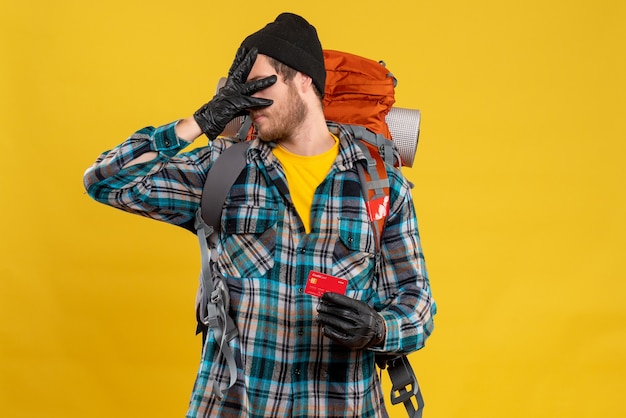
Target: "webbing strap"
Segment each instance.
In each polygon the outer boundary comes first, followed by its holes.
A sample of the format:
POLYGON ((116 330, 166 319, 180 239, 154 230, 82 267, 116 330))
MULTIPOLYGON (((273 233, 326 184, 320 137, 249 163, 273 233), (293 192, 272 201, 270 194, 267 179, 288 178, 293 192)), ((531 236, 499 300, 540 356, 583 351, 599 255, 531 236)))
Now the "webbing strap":
POLYGON ((371 152, 369 146, 365 143, 361 141, 355 141, 359 146, 366 157, 368 168, 367 172, 368 180, 367 184, 368 188, 374 191, 373 197, 377 198, 388 195, 389 183, 385 166, 379 152, 371 152))
POLYGON ((355 138, 358 138, 365 142, 377 150, 384 160, 386 164, 391 165, 400 166, 402 162, 398 149, 392 140, 385 137, 384 135, 375 133, 362 126, 343 124, 342 126, 347 130, 353 134, 355 138))
POLYGON ((228 315, 229 297, 227 286, 216 265, 217 259, 217 238, 223 204, 230 189, 246 163, 246 153, 250 144, 246 142, 239 142, 226 149, 214 163, 207 175, 202 194, 201 204, 196 213, 195 226, 201 253, 201 262, 200 285, 196 299, 198 319, 212 330, 218 346, 217 357, 217 362, 224 358, 228 369, 229 379, 229 386, 222 390, 217 381, 212 378, 215 393, 221 397, 236 383, 237 375, 237 369, 235 355, 228 343, 237 336, 237 329, 232 318, 228 315))
POLYGON ((238 131, 236 135, 236 137, 239 141, 244 142, 248 140, 253 131, 252 126, 252 118, 248 117, 244 117, 242 124, 238 131))
POLYGON ((218 344, 218 352, 217 363, 223 357, 227 364, 229 376, 229 386, 223 390, 219 387, 219 382, 212 377, 212 383, 215 393, 220 397, 224 396, 228 390, 236 383, 237 375, 237 370, 234 352, 228 343, 237 336, 237 330, 232 319, 228 314, 229 295, 223 280, 218 274, 217 269, 214 265, 215 261, 211 259, 211 250, 208 249, 206 232, 210 230, 201 220, 200 212, 198 210, 196 218, 200 224, 196 231, 201 251, 201 265, 199 299, 198 316, 204 324, 213 330, 215 339, 218 344))

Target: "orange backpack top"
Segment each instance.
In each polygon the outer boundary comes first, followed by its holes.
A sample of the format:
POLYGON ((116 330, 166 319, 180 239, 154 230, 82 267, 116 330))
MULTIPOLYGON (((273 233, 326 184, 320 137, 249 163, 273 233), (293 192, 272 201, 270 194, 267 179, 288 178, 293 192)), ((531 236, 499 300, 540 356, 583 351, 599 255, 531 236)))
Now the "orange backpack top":
POLYGON ((331 50, 324 50, 324 57, 326 69, 326 83, 323 103, 325 116, 327 120, 346 124, 361 125, 377 134, 381 134, 388 139, 392 139, 385 118, 395 101, 394 95, 396 80, 392 74, 387 70, 382 62, 378 62, 352 54, 331 50))

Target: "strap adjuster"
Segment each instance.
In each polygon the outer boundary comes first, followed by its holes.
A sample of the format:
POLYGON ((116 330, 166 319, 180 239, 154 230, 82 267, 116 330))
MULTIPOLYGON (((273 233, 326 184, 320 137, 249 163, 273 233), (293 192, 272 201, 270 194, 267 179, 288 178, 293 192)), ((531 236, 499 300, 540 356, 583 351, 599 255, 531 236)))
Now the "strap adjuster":
POLYGON ((399 403, 403 403, 408 413, 410 418, 421 418, 424 406, 424 402, 417 379, 409 362, 406 355, 387 360, 388 372, 392 383, 391 398, 391 402, 394 406, 399 403), (416 408, 411 398, 415 397, 417 408, 416 408))

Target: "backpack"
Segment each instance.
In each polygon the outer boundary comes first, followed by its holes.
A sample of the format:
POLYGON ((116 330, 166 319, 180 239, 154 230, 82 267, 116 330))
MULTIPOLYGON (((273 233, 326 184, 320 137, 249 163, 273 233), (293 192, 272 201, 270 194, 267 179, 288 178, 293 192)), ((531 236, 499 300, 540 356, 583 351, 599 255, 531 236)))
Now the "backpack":
MULTIPOLYGON (((382 63, 348 53, 324 49, 324 56, 327 76, 323 102, 325 119, 339 124, 352 135, 367 158, 367 169, 357 163, 357 169, 366 206, 375 235, 376 252, 379 253, 382 234, 389 209, 389 182, 385 163, 399 167, 403 165, 403 159, 394 142, 386 119, 395 101, 394 94, 397 81, 382 63)), ((230 376, 229 386, 223 391, 214 379, 213 384, 215 392, 221 397, 236 381, 236 364, 233 351, 228 344, 237 334, 236 326, 228 314, 229 295, 225 283, 216 266, 217 258, 217 239, 223 204, 230 189, 246 164, 246 155, 250 139, 254 137, 254 130, 248 117, 234 122, 237 132, 236 137, 241 140, 224 151, 209 170, 203 191, 201 205, 196 214, 194 225, 201 250, 202 266, 200 277, 200 286, 196 300, 197 332, 206 333, 210 327, 219 346, 217 362, 222 356, 227 364, 230 376)), ((391 404, 403 403, 410 417, 421 418, 424 404, 416 377, 406 356, 377 357, 376 362, 381 369, 387 368, 392 383, 391 404), (414 396, 417 408, 411 400, 414 396)), ((403 158, 412 162, 413 156, 403 158)), ((417 134, 413 151, 417 145, 417 134)))

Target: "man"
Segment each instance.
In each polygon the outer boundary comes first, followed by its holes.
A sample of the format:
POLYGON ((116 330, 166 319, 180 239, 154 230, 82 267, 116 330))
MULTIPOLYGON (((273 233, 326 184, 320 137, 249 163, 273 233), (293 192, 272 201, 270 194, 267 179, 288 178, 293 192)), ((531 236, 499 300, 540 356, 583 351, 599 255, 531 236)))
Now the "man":
POLYGON ((231 189, 222 211, 218 266, 230 291, 230 313, 239 332, 232 344, 238 363, 237 381, 228 391, 227 367, 218 355, 214 335, 209 331, 187 416, 192 417, 387 417, 374 359, 374 354, 405 354, 421 348, 432 331, 435 309, 425 268, 409 186, 397 169, 389 168, 391 205, 378 256, 355 165, 364 163, 365 157, 349 135, 325 122, 322 105, 325 80, 323 53, 315 28, 300 16, 286 13, 245 39, 236 55, 225 86, 192 116, 161 127, 141 129, 119 146, 102 154, 85 174, 85 187, 94 199, 129 212, 182 226, 192 223, 208 169, 233 140, 218 136, 232 118, 249 113, 258 133, 247 153, 247 165, 231 189), (303 291, 310 272, 320 273, 347 280, 346 294, 328 293, 319 298, 303 291), (185 153, 179 151, 205 133, 210 144, 185 153), (213 383, 226 392, 223 397, 213 383))

